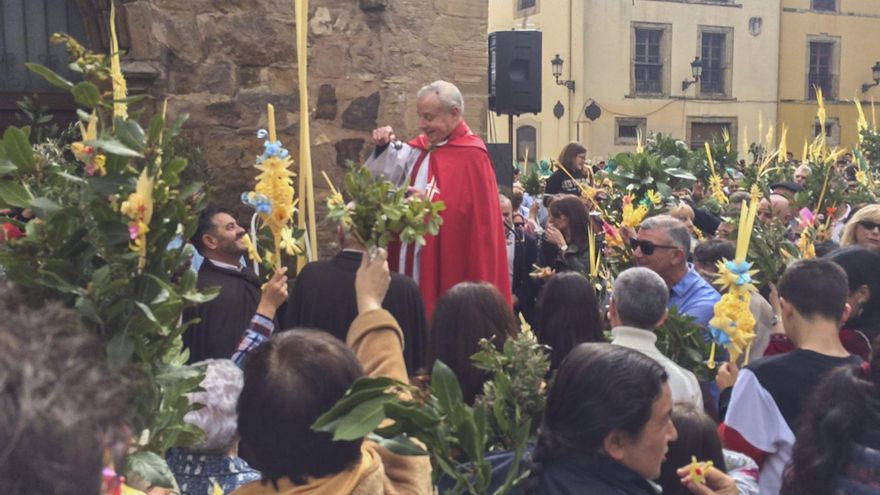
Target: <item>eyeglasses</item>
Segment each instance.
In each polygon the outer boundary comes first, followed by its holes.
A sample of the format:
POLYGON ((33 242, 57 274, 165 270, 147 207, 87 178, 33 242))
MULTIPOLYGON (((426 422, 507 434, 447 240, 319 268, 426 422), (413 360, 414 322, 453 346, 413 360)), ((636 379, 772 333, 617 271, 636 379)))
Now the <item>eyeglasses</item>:
POLYGON ((642 253, 647 256, 651 256, 657 248, 670 249, 679 249, 679 246, 663 245, 657 245, 650 241, 643 241, 633 238, 631 238, 629 242, 630 247, 635 251, 636 249, 641 248, 642 253))
POLYGON ((880 224, 870 221, 861 221, 860 220, 859 225, 863 228, 870 231, 880 230, 880 224))

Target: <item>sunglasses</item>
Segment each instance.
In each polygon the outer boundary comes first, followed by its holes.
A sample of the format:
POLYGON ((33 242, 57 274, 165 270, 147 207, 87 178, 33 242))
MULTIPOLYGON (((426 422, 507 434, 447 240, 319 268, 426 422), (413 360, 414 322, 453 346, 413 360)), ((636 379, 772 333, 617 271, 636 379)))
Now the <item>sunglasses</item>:
POLYGON ((859 224, 861 227, 869 231, 880 230, 880 224, 870 221, 860 221, 859 224))
POLYGON ((629 242, 630 247, 635 251, 636 249, 641 248, 642 253, 647 256, 651 256, 657 248, 670 249, 680 249, 676 246, 666 245, 657 245, 650 241, 643 241, 633 238, 631 238, 629 242))

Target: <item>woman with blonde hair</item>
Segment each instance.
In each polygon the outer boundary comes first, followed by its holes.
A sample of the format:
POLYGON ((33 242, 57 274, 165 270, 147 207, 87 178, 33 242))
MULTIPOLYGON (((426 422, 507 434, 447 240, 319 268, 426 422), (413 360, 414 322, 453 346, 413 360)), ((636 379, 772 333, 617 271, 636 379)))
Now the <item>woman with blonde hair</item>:
POLYGON ((880 251, 880 204, 871 204, 861 208, 850 218, 845 227, 840 241, 841 246, 860 245, 876 251, 880 251))

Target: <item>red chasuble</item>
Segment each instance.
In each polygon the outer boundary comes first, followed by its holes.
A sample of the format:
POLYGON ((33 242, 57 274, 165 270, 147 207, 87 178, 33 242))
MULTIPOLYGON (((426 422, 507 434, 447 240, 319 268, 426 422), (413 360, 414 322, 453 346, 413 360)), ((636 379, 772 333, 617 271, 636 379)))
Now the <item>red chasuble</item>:
MULTIPOLYGON (((410 184, 416 176, 420 167, 429 166, 427 180, 429 186, 426 192, 433 201, 442 200, 447 208, 441 214, 443 223, 437 236, 427 236, 421 251, 418 284, 425 303, 426 314, 430 317, 440 296, 452 286, 465 281, 484 281, 493 284, 511 305, 511 291, 507 260, 507 255, 494 170, 484 143, 479 137, 472 133, 466 123, 462 122, 450 135, 447 143, 431 150, 427 164, 423 157, 429 150, 428 138, 423 134, 407 144, 422 151, 422 155, 410 175, 410 184)), ((393 242, 389 247, 389 261, 392 270, 412 274, 409 270, 398 270, 399 243, 393 242)))

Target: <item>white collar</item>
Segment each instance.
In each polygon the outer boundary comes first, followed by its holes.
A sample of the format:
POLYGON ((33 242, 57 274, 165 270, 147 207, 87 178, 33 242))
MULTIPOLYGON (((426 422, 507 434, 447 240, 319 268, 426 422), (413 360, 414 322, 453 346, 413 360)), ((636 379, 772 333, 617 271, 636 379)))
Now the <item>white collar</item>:
POLYGON ((626 347, 637 349, 651 349, 656 350, 656 344, 657 338, 656 334, 652 331, 629 326, 617 326, 612 329, 613 343, 626 347))
POLYGON ((236 271, 241 271, 244 267, 240 265, 236 266, 231 264, 208 258, 205 258, 209 261, 214 265, 218 267, 236 271))

